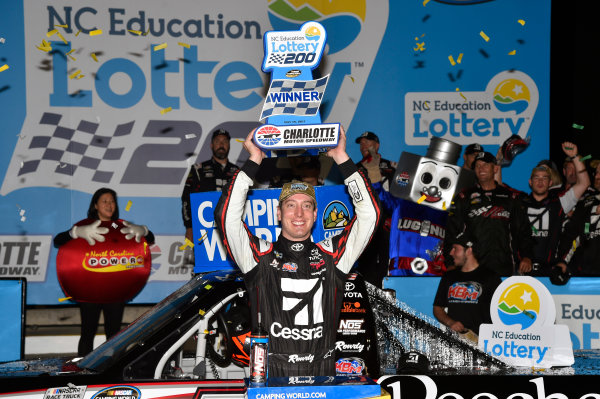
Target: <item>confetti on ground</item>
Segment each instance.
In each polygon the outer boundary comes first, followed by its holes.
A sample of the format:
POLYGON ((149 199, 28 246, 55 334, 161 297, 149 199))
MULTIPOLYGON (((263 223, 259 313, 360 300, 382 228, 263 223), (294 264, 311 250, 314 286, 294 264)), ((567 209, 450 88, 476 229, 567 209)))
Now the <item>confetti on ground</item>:
POLYGON ((190 47, 190 45, 186 43, 182 42, 178 42, 178 46, 179 45, 189 49, 190 47))
POLYGON ((157 45, 153 47, 153 51, 157 51, 163 49, 165 49, 167 47, 167 43, 163 43, 158 45, 157 45))
POLYGON ((580 125, 573 123, 572 127, 576 129, 583 130, 584 128, 584 126, 582 125, 580 125))
POLYGON ((75 78, 82 73, 80 72, 82 71, 78 70, 76 71, 71 75, 69 77, 70 79, 74 79, 75 78))
POLYGON ((517 22, 523 26, 525 25, 525 20, 521 19, 520 18, 517 22))
POLYGON ((47 32, 46 35, 48 37, 50 37, 59 32, 58 31, 57 29, 53 29, 53 30, 47 32))
POLYGON ((482 31, 480 31, 480 36, 487 42, 491 39, 482 31))
POLYGON ((516 54, 516 50, 513 50, 509 52, 508 55, 515 55, 516 54))
POLYGON ((93 58, 95 62, 99 62, 98 61, 97 57, 95 53, 91 53, 91 57, 93 58))
POLYGON ((163 115, 171 111, 172 111, 172 107, 168 107, 163 109, 159 112, 163 115))
POLYGON ((66 297, 58 298, 59 303, 60 302, 63 302, 71 299, 73 298, 69 296, 70 297, 66 297))
POLYGON ((5 65, 0 66, 0 72, 2 72, 10 68, 9 67, 7 64, 3 64, 5 65))
POLYGON ((89 34, 91 36, 101 35, 103 33, 102 29, 95 29, 97 30, 90 31, 89 34))
POLYGON ((129 200, 126 205, 125 210, 125 211, 129 211, 131 207, 132 203, 132 202, 133 201, 129 200))
POLYGON ((142 35, 142 32, 138 30, 127 30, 130 32, 134 34, 139 36, 142 35))
POLYGON ((422 195, 417 201, 417 204, 420 204, 427 198, 426 195, 422 195))

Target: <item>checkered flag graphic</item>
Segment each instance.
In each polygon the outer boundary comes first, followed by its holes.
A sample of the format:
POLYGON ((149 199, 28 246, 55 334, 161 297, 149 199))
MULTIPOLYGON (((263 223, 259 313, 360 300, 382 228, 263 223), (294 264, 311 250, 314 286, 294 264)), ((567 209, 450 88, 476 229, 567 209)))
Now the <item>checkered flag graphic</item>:
POLYGON ((268 61, 268 63, 281 64, 283 64, 283 62, 285 58, 285 56, 281 54, 270 54, 268 61))
POLYGON ((109 183, 112 177, 125 148, 115 143, 119 137, 130 135, 133 127, 134 121, 118 125, 111 136, 106 136, 98 134, 99 123, 84 120, 80 121, 76 128, 60 125, 62 115, 54 113, 45 112, 42 116, 39 124, 53 128, 49 135, 36 135, 32 137, 27 150, 29 160, 23 161, 17 176, 25 176, 35 172, 40 168, 46 170, 52 169, 57 174, 87 178, 94 182, 103 183, 109 183))
POLYGON ((285 79, 274 79, 271 83, 259 120, 262 120, 270 116, 283 114, 312 116, 317 114, 328 81, 329 75, 316 80, 304 81, 285 79), (297 98, 303 98, 302 92, 317 93, 317 99, 310 95, 308 96, 311 101, 298 101, 297 98))

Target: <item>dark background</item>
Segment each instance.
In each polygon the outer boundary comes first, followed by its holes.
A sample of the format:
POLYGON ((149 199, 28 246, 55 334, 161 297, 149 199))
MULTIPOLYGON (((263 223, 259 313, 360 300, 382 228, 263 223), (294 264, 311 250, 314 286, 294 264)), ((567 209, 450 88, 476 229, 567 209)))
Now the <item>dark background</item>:
POLYGON ((561 142, 567 140, 576 143, 581 156, 591 155, 596 159, 600 159, 600 141, 598 137, 599 117, 597 108, 600 103, 597 96, 600 94, 598 78, 593 72, 598 73, 598 51, 600 47, 600 22, 590 2, 556 0, 552 2, 551 30, 550 101, 550 157, 561 170, 565 156, 560 147, 561 142), (572 127, 574 123, 585 127, 581 130, 572 127))

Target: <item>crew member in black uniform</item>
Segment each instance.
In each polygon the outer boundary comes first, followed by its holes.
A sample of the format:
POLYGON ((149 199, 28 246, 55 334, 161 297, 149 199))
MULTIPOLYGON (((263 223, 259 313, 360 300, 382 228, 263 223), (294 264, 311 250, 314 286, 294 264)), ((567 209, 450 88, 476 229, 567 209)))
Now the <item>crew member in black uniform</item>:
POLYGON ((550 276, 563 224, 568 213, 576 206, 579 199, 585 192, 590 182, 585 166, 579 159, 577 155, 577 146, 569 142, 563 142, 562 147, 566 155, 572 159, 577 171, 577 182, 567 190, 551 196, 551 187, 557 183, 553 180, 551 169, 545 165, 539 165, 533 169, 529 182, 532 192, 523 199, 532 228, 534 239, 536 243, 532 260, 533 264, 532 276, 550 276))
POLYGON ((228 161, 228 156, 230 148, 230 135, 225 129, 218 129, 212 133, 211 145, 212 155, 211 159, 201 163, 197 163, 192 166, 186 180, 181 198, 182 202, 182 216, 184 225, 186 229, 185 237, 190 241, 193 241, 192 224, 192 216, 190 194, 198 192, 217 191, 222 191, 223 187, 229 182, 239 167, 228 161))
MULTIPOLYGON (((525 208, 519 197, 522 193, 518 192, 496 182, 494 178, 498 168, 496 157, 487 151, 477 154, 473 167, 478 181, 475 186, 465 189, 456 195, 449 210, 449 214, 446 230, 446 237, 455 237, 464 230, 469 230, 472 236, 476 237, 481 246, 479 261, 502 276, 509 276, 517 272, 521 274, 530 272, 532 268, 532 261, 534 241, 532 237, 532 231, 525 208), (516 271, 514 253, 520 258, 518 268, 516 271)), ((450 239, 444 242, 444 253, 450 253, 450 239)))
POLYGON ((345 151, 346 138, 342 128, 338 146, 326 152, 338 164, 355 207, 355 216, 341 234, 316 243, 311 240, 311 231, 317 216, 317 207, 313 186, 304 182, 286 183, 281 192, 277 213, 281 226, 281 232, 276 242, 271 243, 252 235, 242 219, 248 190, 265 155, 252 141, 252 131, 243 145, 250 154, 249 159, 223 192, 215 211, 215 220, 229 254, 244 274, 244 280, 249 294, 254 326, 260 311, 262 324, 269 334, 269 376, 335 375, 335 340, 346 277, 354 263, 371 238, 380 216, 379 204, 366 175, 358 170, 345 151))
MULTIPOLYGON (((382 289, 382 279, 387 275, 389 260, 389 250, 391 219, 391 215, 384 210, 379 224, 376 229, 374 237, 372 241, 366 248, 358 260, 358 270, 366 281, 382 289)), ((389 192, 391 184, 396 167, 396 163, 382 158, 379 153, 380 141, 378 137, 374 132, 366 131, 356 138, 355 142, 360 145, 360 151, 363 159, 355 165, 366 174, 373 172, 372 164, 376 162, 378 166, 377 176, 383 190, 389 192)))

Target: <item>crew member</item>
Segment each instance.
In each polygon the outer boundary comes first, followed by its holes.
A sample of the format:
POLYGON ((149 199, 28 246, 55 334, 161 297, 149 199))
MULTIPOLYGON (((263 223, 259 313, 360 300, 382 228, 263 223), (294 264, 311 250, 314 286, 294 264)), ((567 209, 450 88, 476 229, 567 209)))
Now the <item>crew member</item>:
POLYGON ((346 153, 346 136, 341 128, 338 145, 326 152, 338 165, 343 175, 355 208, 355 216, 341 234, 316 243, 311 241, 311 231, 318 214, 314 187, 304 182, 286 183, 282 189, 276 214, 281 224, 281 232, 276 242, 268 242, 251 234, 242 219, 248 190, 265 155, 252 141, 253 131, 247 136, 244 146, 251 156, 223 192, 215 210, 215 220, 229 254, 243 272, 251 303, 254 325, 259 311, 263 325, 269 334, 269 376, 335 375, 334 345, 346 275, 371 238, 380 217, 379 205, 365 174, 359 171, 346 153))

